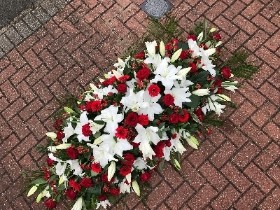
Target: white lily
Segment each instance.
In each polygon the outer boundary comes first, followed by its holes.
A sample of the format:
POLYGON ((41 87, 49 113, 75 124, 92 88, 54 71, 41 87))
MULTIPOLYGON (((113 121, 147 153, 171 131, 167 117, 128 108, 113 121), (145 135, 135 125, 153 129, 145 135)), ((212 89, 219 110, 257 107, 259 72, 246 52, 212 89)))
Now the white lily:
POLYGON ((74 131, 77 135, 77 138, 79 142, 83 141, 87 141, 85 142, 91 141, 89 140, 89 136, 84 136, 83 132, 82 131, 83 126, 90 123, 91 122, 93 121, 88 120, 87 114, 89 113, 85 112, 85 111, 81 113, 79 121, 76 126, 74 131))
POLYGON ((110 181, 114 175, 116 170, 116 162, 112 161, 111 161, 111 163, 109 167, 108 168, 108 181, 110 181))
POLYGON ((65 144, 70 136, 71 137, 75 132, 74 128, 72 126, 71 122, 68 122, 66 128, 65 126, 63 130, 64 136, 64 138, 62 140, 65 144))
POLYGON ((164 93, 167 94, 171 94, 174 98, 174 103, 175 105, 181 107, 182 109, 182 103, 185 102, 190 102, 192 101, 188 98, 191 96, 191 92, 190 94, 189 89, 188 87, 182 88, 178 87, 174 87, 170 90, 165 90, 164 93))
POLYGON ((187 67, 189 68, 184 68, 180 70, 179 71, 177 74, 177 76, 179 76, 181 81, 183 79, 184 79, 188 73, 191 69, 191 67, 187 67))
POLYGON ((147 164, 146 163, 143 159, 144 158, 138 157, 134 162, 133 164, 134 168, 139 169, 137 170, 142 170, 147 168, 147 164))
POLYGON ((64 143, 59 145, 58 146, 57 144, 56 149, 61 150, 67 149, 72 146, 71 145, 70 143, 66 144, 68 143, 64 143))
POLYGON ((208 103, 206 103, 206 105, 202 107, 202 110, 205 115, 208 111, 214 111, 219 117, 222 112, 223 114, 223 110, 226 106, 221 104, 216 101, 219 100, 219 97, 215 95, 212 95, 207 99, 208 103))
POLYGON ((110 204, 109 200, 104 200, 106 201, 99 201, 97 204, 96 210, 97 208, 98 210, 101 206, 105 209, 109 206, 111 206, 111 202, 110 204))
POLYGON ((157 44, 156 41, 152 41, 154 42, 145 42, 145 43, 147 50, 149 56, 153 57, 155 55, 156 49, 157 44))
POLYGON ((144 61, 145 64, 152 64, 154 68, 157 68, 160 63, 161 63, 162 59, 161 55, 159 54, 155 54, 155 55, 151 57, 152 56, 147 57, 144 61))
POLYGON ((130 193, 131 189, 131 183, 127 183, 126 180, 127 179, 122 179, 124 180, 120 183, 118 185, 120 189, 121 194, 122 193, 127 193, 125 192, 130 193))
POLYGON ((57 135, 56 133, 52 132, 47 132, 46 135, 48 137, 52 139, 52 140, 56 139, 57 135))
POLYGON ((142 90, 138 92, 135 94, 133 91, 133 89, 130 89, 130 91, 126 96, 122 98, 121 102, 124 106, 126 111, 130 109, 135 112, 138 112, 140 108, 147 108, 149 103, 144 100, 144 90, 142 90))
POLYGON ((75 203, 71 210, 81 210, 83 206, 83 198, 81 197, 79 197, 75 203))

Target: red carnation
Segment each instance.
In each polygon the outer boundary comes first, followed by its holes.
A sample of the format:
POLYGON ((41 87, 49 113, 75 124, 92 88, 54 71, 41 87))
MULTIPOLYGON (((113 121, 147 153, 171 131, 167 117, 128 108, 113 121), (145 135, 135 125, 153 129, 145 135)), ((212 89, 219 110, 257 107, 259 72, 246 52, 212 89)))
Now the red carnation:
POLYGON ((142 125, 143 126, 147 126, 149 123, 148 115, 140 114, 138 117, 138 123, 142 125))
POLYGON ((62 119, 57 119, 53 125, 53 126, 56 130, 60 130, 62 125, 63 121, 62 119))
POLYGON ((165 46, 165 48, 167 51, 171 51, 173 48, 172 44, 171 43, 167 43, 165 46))
POLYGON ((138 121, 138 114, 134 112, 130 112, 126 117, 124 123, 129 126, 135 127, 137 125, 138 121))
POLYGON ((119 93, 126 93, 127 89, 127 85, 125 84, 121 84, 123 83, 117 85, 117 89, 119 93))
POLYGON ((50 171, 48 169, 44 169, 44 178, 45 180, 49 180, 49 179, 51 176, 50 171))
POLYGON ((143 173, 140 175, 140 181, 145 182, 149 181, 149 180, 151 177, 151 173, 147 171, 143 173))
POLYGON ((108 198, 104 195, 99 195, 98 198, 99 201, 104 201, 108 198))
POLYGON ((165 140, 165 145, 168 147, 172 146, 171 145, 171 141, 169 140, 165 140))
POLYGON ((194 41, 198 40, 197 39, 196 35, 192 34, 191 34, 189 35, 188 35, 187 39, 192 39, 194 41))
POLYGON ((163 103, 167 106, 175 105, 174 104, 174 98, 171 94, 167 94, 165 95, 164 95, 163 99, 163 103))
POLYGON ((75 200, 77 195, 77 194, 74 190, 70 189, 67 189, 65 193, 66 197, 71 200, 75 200))
POLYGON ((177 46, 179 42, 179 40, 175 38, 174 38, 169 42, 171 42, 173 46, 177 46))
POLYGON ((145 57, 145 52, 143 51, 136 53, 134 56, 135 59, 144 59, 145 57))
POLYGON ((189 64, 189 65, 191 68, 190 72, 192 73, 196 73, 198 70, 196 63, 192 63, 194 62, 190 63, 189 64))
POLYGON ((112 85, 116 80, 116 77, 114 76, 102 82, 103 85, 106 86, 112 85))
POLYGON ((215 41, 220 41, 222 38, 220 33, 216 32, 217 33, 213 33, 213 39, 217 40, 215 41))
POLYGON ((120 189, 118 188, 110 188, 109 193, 114 196, 118 196, 120 193, 120 189))
POLYGON ((222 67, 221 69, 221 73, 224 79, 229 79, 231 75, 231 71, 229 67, 222 67))
POLYGON ((66 151, 66 152, 68 156, 71 160, 77 159, 79 154, 78 151, 78 150, 71 146, 72 147, 67 148, 66 151))
POLYGON ((126 82, 129 78, 130 80, 130 76, 128 75, 124 75, 118 78, 118 80, 122 83, 126 82))
POLYGON ((79 192, 81 189, 81 185, 74 180, 75 179, 70 179, 69 182, 69 186, 73 188, 75 191, 79 192))
POLYGON ((119 171, 119 173, 120 175, 125 177, 127 175, 131 173, 132 166, 125 165, 121 167, 119 171))
POLYGON ((65 136, 65 135, 61 129, 60 131, 59 131, 55 134, 57 134, 57 137, 56 137, 58 141, 62 141, 62 140, 65 136))
POLYGON ((44 203, 44 204, 46 207, 46 208, 50 209, 54 209, 55 208, 57 204, 56 201, 51 198, 47 199, 44 203))
POLYGON ((190 52, 189 50, 183 50, 180 55, 180 59, 184 60, 185 59, 189 56, 190 52))
POLYGON ((112 178, 109 182, 108 178, 108 174, 103 173, 101 176, 101 181, 105 183, 109 183, 107 184, 114 182, 114 178, 112 178))
POLYGON ((203 122, 204 116, 204 115, 201 108, 200 107, 196 109, 194 113, 195 113, 195 114, 201 122, 202 120, 203 122))
POLYGON ((120 126, 116 129, 116 131, 115 136, 120 139, 126 139, 126 138, 128 134, 128 129, 124 128, 126 127, 120 126))
POLYGON ((123 159, 122 163, 124 165, 132 166, 135 160, 135 158, 133 154, 129 153, 127 153, 123 154, 124 161, 123 159))
POLYGON ((51 167, 54 165, 54 160, 53 160, 48 157, 46 161, 48 166, 51 167))
POLYGON ((149 95, 153 97, 157 96, 160 92, 160 88, 155 84, 151 84, 148 88, 149 95))
POLYGON ((156 157, 160 158, 164 156, 163 149, 165 146, 165 145, 164 141, 160 141, 154 148, 155 156, 156 157))
POLYGON ((101 168, 100 164, 98 163, 92 163, 91 166, 91 170, 96 173, 100 173, 102 169, 101 168))
POLYGON ((86 110, 89 112, 96 112, 101 110, 102 108, 102 104, 100 100, 96 100, 98 101, 90 101, 86 103, 86 110))
POLYGON ((90 124, 88 123, 82 126, 82 134, 87 137, 91 135, 92 133, 92 131, 90 129, 90 124))
POLYGON ((181 114, 179 116, 179 121, 182 123, 184 123, 188 121, 190 117, 190 114, 186 111, 188 110, 183 109, 181 114))
POLYGON ((93 183, 91 178, 86 177, 82 178, 82 180, 80 181, 80 185, 84 187, 85 188, 89 188, 93 186, 93 183))
POLYGON ((174 124, 178 123, 179 119, 179 115, 175 113, 174 113, 170 115, 169 118, 169 122, 173 124, 174 124))
POLYGON ((139 70, 136 74, 136 77, 141 81, 148 78, 150 76, 151 72, 149 68, 145 67, 143 67, 143 68, 139 70))

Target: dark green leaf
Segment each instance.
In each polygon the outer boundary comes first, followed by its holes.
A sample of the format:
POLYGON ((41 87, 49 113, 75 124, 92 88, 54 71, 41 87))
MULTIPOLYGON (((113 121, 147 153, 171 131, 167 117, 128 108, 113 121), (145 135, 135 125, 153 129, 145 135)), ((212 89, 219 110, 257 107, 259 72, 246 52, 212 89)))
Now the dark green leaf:
POLYGON ((188 102, 184 103, 184 105, 189 107, 192 108, 197 108, 200 102, 201 97, 196 95, 191 95, 190 98, 191 102, 188 102))

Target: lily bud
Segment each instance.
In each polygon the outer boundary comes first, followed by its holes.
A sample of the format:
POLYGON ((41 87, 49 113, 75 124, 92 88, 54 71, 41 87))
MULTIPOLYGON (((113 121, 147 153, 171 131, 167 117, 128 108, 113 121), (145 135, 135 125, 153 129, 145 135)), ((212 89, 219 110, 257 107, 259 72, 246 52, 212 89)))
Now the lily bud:
POLYGON ((108 168, 108 181, 110 181, 114 175, 116 170, 116 164, 113 160, 108 168))
POLYGON ((212 33, 216 31, 218 29, 214 28, 211 28, 209 32, 212 33))
POLYGON ((140 196, 140 189, 138 184, 136 180, 135 179, 132 183, 132 187, 135 193, 139 196, 140 196))
POLYGON ((81 196, 80 199, 79 197, 74 205, 71 210, 81 210, 83 206, 83 199, 81 196))
POLYGON ((211 94, 210 93, 209 89, 200 89, 193 91, 192 94, 199 96, 203 96, 211 94))
POLYGON ((27 197, 28 197, 32 195, 37 191, 38 187, 38 185, 34 185, 33 188, 32 186, 27 195, 27 197))
POLYGON ((46 135, 48 137, 52 139, 52 140, 56 139, 57 135, 56 133, 52 132, 47 132, 46 135))
POLYGON ((199 143, 197 139, 193 136, 190 136, 187 140, 188 143, 192 148, 197 149, 198 149, 199 143))
POLYGON ((161 56, 163 56, 164 58, 165 54, 165 45, 162 40, 160 43, 160 52, 161 56))
POLYGON ((231 101, 231 99, 227 96, 223 94, 217 94, 217 95, 221 100, 226 101, 231 101))
POLYGON ((68 107, 64 107, 64 111, 68 113, 69 114, 74 113, 74 111, 70 108, 68 107))
POLYGON ((174 54, 173 54, 171 58, 171 62, 175 62, 180 56, 182 51, 182 49, 177 50, 174 54))
POLYGON ((56 149, 62 149, 60 150, 65 149, 66 149, 72 146, 71 145, 70 143, 67 144, 66 142, 65 144, 61 144, 57 146, 56 145, 56 149))

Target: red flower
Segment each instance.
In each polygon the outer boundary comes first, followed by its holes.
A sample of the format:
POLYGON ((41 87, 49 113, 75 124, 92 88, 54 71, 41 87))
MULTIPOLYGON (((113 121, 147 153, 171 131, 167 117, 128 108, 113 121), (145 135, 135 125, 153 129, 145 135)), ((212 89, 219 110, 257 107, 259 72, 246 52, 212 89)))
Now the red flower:
POLYGON ((69 182, 69 186, 73 188, 76 192, 79 192, 81 189, 81 185, 74 180, 75 179, 70 179, 69 182))
POLYGON ((51 198, 47 199, 44 203, 44 204, 46 207, 46 208, 50 209, 54 209, 55 208, 57 204, 56 201, 51 198))
POLYGON ((171 43, 167 43, 165 46, 165 48, 167 51, 171 51, 173 48, 172 44, 171 43))
POLYGON ((154 148, 155 156, 156 157, 160 158, 164 156, 163 149, 165 146, 165 145, 164 141, 160 141, 154 148))
POLYGON ((192 63, 194 62, 190 63, 189 64, 189 65, 191 68, 190 72, 192 73, 196 73, 198 70, 196 63, 192 63))
POLYGON ((53 126, 56 130, 60 130, 62 125, 63 121, 62 119, 57 119, 54 124, 53 126))
POLYGON ((177 46, 179 42, 179 40, 175 38, 174 38, 169 42, 171 42, 173 46, 177 46))
POLYGON ((99 201, 104 201, 108 198, 104 195, 99 195, 98 198, 99 201))
POLYGON ((140 114, 138 117, 138 123, 142 125, 143 126, 147 126, 149 123, 148 115, 140 114))
POLYGON ((222 38, 220 33, 216 32, 217 33, 213 33, 212 37, 213 35, 213 39, 217 40, 215 41, 220 41, 222 38))
POLYGON ((67 148, 66 151, 66 152, 68 156, 71 160, 77 159, 79 154, 78 151, 78 150, 71 146, 72 147, 67 148))
POLYGON ((125 84, 118 84, 117 87, 118 92, 121 93, 126 93, 127 89, 127 85, 125 84))
POLYGON ((54 165, 54 160, 53 160, 48 157, 46 161, 48 166, 51 167, 54 165))
POLYGON ((147 171, 143 173, 140 175, 140 181, 145 182, 149 181, 149 180, 151 177, 151 173, 147 171))
POLYGON ((150 76, 151 72, 149 68, 145 67, 143 67, 143 68, 139 70, 136 74, 136 77, 141 81, 148 78, 150 76))
POLYGON ((229 67, 222 67, 221 69, 221 73, 224 79, 229 79, 231 75, 231 71, 229 67))
POLYGON ((123 159, 122 163, 124 165, 132 166, 135 160, 135 158, 133 154, 129 153, 127 153, 123 154, 124 161, 123 159))
POLYGON ((103 173, 101 176, 101 180, 102 182, 110 184, 110 183, 114 182, 115 179, 113 177, 109 182, 108 178, 108 174, 103 173))
POLYGON ((96 112, 101 110, 102 108, 102 104, 100 100, 96 100, 98 101, 90 101, 86 103, 86 110, 89 112, 96 112))
POLYGON ((92 133, 92 131, 90 129, 90 124, 89 123, 82 126, 82 134, 87 137, 91 135, 92 133))
POLYGON ((100 173, 102 169, 101 168, 100 164, 98 163, 92 163, 91 166, 91 170, 96 173, 100 173))
POLYGON ((132 166, 125 165, 121 167, 119 171, 119 173, 120 175, 125 177, 127 175, 130 173, 131 173, 132 166))
POLYGON ((65 193, 66 197, 71 200, 75 200, 77 195, 77 194, 74 190, 70 189, 67 189, 65 193))
POLYGON ((112 85, 116 80, 116 77, 114 76, 102 82, 103 85, 106 86, 112 85))
POLYGON ((153 97, 157 96, 160 92, 160 88, 155 84, 151 84, 148 88, 149 95, 153 97))
POLYGON ((163 103, 167 106, 175 105, 174 104, 174 98, 171 94, 167 94, 165 95, 164 95, 163 99, 163 103))
POLYGON ((222 84, 222 80, 218 79, 216 81, 215 79, 214 86, 217 87, 221 87, 222 84))
POLYGON ((134 56, 135 59, 144 59, 145 57, 145 52, 143 51, 136 53, 134 56))
POLYGON ((65 136, 65 135, 61 129, 60 131, 59 131, 55 134, 57 134, 57 137, 56 137, 58 141, 62 141, 62 140, 65 136))
POLYGON ((129 78, 130 80, 130 76, 128 75, 124 75, 118 78, 118 80, 122 83, 126 82, 129 78))
POLYGON ((89 188, 93 186, 93 183, 91 178, 86 177, 82 178, 82 180, 80 181, 80 185, 84 187, 85 188, 89 188))
POLYGON ((189 56, 190 52, 189 50, 183 50, 180 55, 180 59, 184 60, 185 59, 189 56))
POLYGON ((135 127, 137 125, 138 121, 138 114, 134 112, 130 112, 126 117, 124 123, 129 126, 135 127))
POLYGON ((189 35, 188 35, 187 39, 192 39, 194 41, 198 40, 197 39, 196 35, 192 34, 191 34, 189 35))
POLYGON ((204 115, 201 108, 200 107, 196 109, 194 113, 195 113, 195 114, 201 122, 202 120, 203 122, 204 116, 204 115))
POLYGON ((120 193, 120 189, 118 188, 110 188, 109 193, 114 196, 118 196, 120 193))
POLYGON ((49 179, 51 176, 50 171, 46 169, 44 169, 44 178, 45 180, 49 180, 49 179))
POLYGON ((171 141, 170 140, 166 140, 165 143, 166 146, 169 147, 171 146, 171 141))
POLYGON ((188 110, 183 109, 181 114, 179 116, 179 121, 182 123, 184 123, 188 121, 190 117, 190 114, 186 111, 188 110))
POLYGON ((178 123, 179 119, 179 115, 174 113, 170 115, 169 118, 169 122, 173 124, 174 124, 178 123))
POLYGON ((124 128, 126 127, 120 126, 116 129, 116 131, 115 136, 120 139, 126 139, 126 138, 128 134, 128 129, 124 128))

